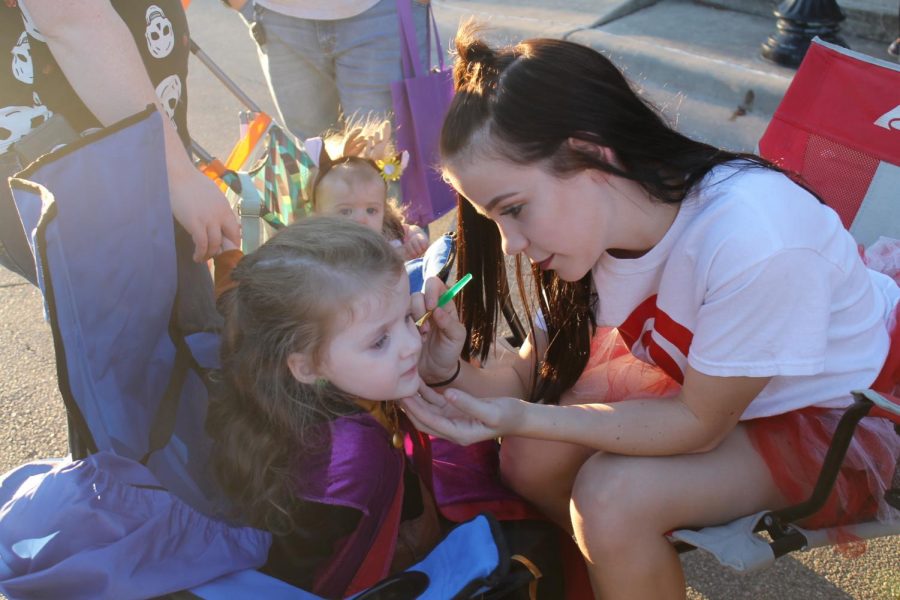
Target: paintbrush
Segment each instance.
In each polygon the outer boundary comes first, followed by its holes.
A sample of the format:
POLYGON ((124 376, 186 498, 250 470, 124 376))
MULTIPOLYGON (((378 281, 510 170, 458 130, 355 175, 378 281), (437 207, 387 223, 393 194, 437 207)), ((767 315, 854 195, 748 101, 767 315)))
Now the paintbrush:
POLYGON ((434 309, 428 311, 419 318, 415 323, 417 327, 421 327, 431 316, 436 308, 440 308, 450 302, 472 278, 472 274, 468 273, 439 297, 437 305, 434 309))

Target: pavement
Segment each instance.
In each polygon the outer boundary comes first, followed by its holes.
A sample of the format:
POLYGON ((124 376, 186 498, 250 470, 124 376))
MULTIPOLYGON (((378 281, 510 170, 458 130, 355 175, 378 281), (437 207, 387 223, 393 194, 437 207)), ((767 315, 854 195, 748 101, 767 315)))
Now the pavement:
MULTIPOLYGON (((565 37, 607 53, 682 131, 719 146, 752 150, 794 73, 759 58, 758 47, 774 30, 774 19, 766 14, 764 0, 722 0, 703 3, 680 0, 647 1, 571 0, 432 0, 445 48, 461 19, 472 17, 487 25, 493 39, 509 42, 536 36, 565 37), (753 102, 746 102, 749 90, 753 90, 753 102)), ((0 473, 34 458, 65 455, 66 449, 65 417, 57 383, 52 341, 37 291, 21 279, 0 268, 0 473)), ((846 559, 827 549, 792 554, 761 573, 741 577, 700 551, 683 555, 689 598, 716 600, 753 599, 900 600, 900 536, 871 542, 863 557, 846 559)), ((216 0, 193 0, 188 15, 194 40, 215 59, 249 96, 271 114, 275 114, 251 41, 240 19, 216 0)), ((189 79, 191 132, 203 146, 218 156, 226 156, 237 137, 237 112, 241 106, 201 67, 194 62, 189 79)), ((896 0, 840 0, 864 14, 861 23, 867 18, 883 30, 896 33, 896 0), (880 4, 881 12, 870 10, 880 4)), ((886 42, 857 36, 858 24, 845 36, 852 48, 885 59, 886 42)), ((438 233, 452 220, 452 214, 432 228, 438 233)))
MULTIPOLYGON (((776 30, 770 2, 768 15, 759 6, 767 3, 745 0, 735 2, 697 2, 691 0, 434 0, 439 28, 446 41, 462 19, 473 17, 486 26, 488 39, 511 43, 528 37, 557 37, 587 45, 603 53, 622 69, 633 84, 643 92, 681 132, 720 147, 752 152, 792 79, 795 70, 773 64, 759 56, 760 45, 776 30), (740 6, 742 10, 732 10, 728 6, 740 6)), ((881 33, 893 17, 893 32, 896 35, 897 4, 891 13, 883 0, 856 3, 868 22, 885 22, 876 30, 881 33)), ((845 34, 844 37, 852 49, 887 61, 886 42, 845 34)), ((853 30, 858 30, 863 16, 853 20, 853 30)), ((870 38, 877 34, 872 24, 870 38)))

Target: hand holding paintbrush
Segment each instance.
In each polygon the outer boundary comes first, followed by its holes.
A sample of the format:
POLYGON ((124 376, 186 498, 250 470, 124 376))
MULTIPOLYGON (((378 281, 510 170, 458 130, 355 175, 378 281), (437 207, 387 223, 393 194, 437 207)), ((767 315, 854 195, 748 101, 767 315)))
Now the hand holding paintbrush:
POLYGON ((436 307, 426 312, 415 323, 417 327, 421 327, 431 316, 436 309, 442 307, 452 300, 472 278, 472 274, 468 273, 439 297, 436 307))

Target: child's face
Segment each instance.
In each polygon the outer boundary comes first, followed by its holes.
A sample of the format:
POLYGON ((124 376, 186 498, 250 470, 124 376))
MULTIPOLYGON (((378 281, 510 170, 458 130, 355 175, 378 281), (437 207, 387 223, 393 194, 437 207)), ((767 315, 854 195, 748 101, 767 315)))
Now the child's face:
POLYGON ((382 234, 386 197, 386 188, 384 182, 372 168, 365 165, 346 166, 342 165, 337 167, 320 182, 316 192, 316 214, 335 216, 348 218, 377 232, 382 234), (358 170, 352 174, 344 172, 349 168, 358 170), (367 173, 361 169, 373 172, 367 173))
POLYGON ((413 395, 417 392, 420 382, 417 367, 421 349, 421 337, 411 314, 408 277, 403 271, 387 290, 381 281, 371 291, 357 299, 350 314, 343 316, 337 325, 337 333, 330 342, 320 374, 343 391, 367 400, 388 401, 413 395))

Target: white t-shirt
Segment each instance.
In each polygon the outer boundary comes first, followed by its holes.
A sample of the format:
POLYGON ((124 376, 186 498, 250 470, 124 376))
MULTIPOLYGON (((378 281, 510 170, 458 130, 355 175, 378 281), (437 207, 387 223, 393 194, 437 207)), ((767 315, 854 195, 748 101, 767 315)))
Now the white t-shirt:
POLYGON ((316 0, 255 0, 255 3, 275 12, 297 18, 313 20, 335 20, 348 18, 356 16, 371 8, 377 4, 379 0, 331 0, 327 2, 323 2, 316 0))
POLYGON ((745 411, 742 420, 778 414, 807 406, 840 407, 850 403, 850 390, 869 387, 880 371, 888 352, 889 340, 886 322, 900 299, 900 291, 892 279, 864 267, 855 242, 835 213, 783 175, 768 169, 722 165, 712 170, 681 205, 677 217, 663 239, 645 255, 635 259, 617 259, 604 253, 592 272, 598 296, 597 324, 617 327, 637 358, 657 365, 681 383, 686 365, 710 376, 772 377, 771 381, 745 411))

